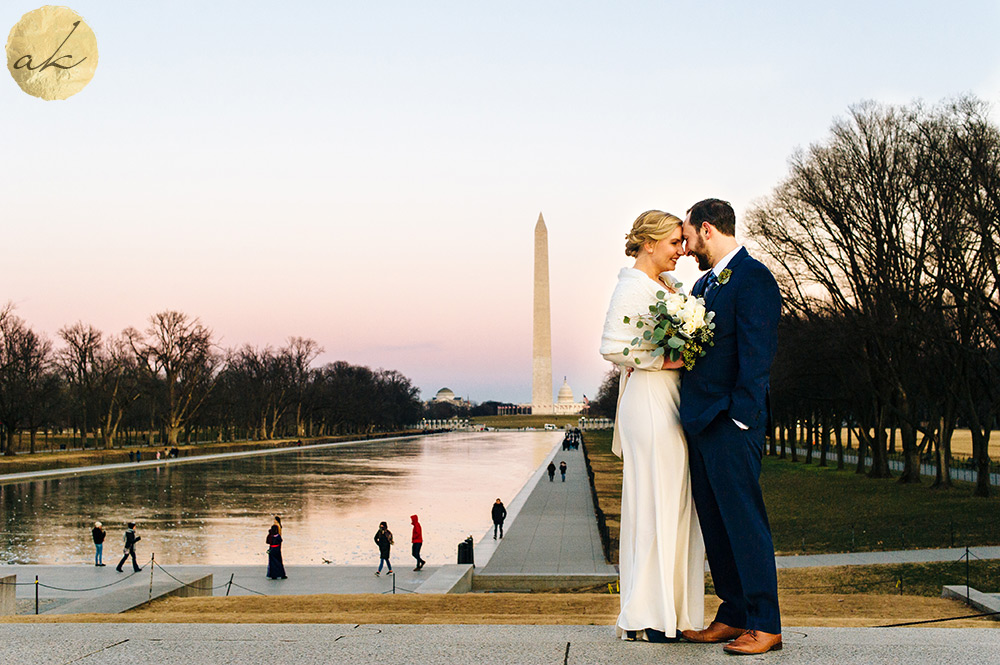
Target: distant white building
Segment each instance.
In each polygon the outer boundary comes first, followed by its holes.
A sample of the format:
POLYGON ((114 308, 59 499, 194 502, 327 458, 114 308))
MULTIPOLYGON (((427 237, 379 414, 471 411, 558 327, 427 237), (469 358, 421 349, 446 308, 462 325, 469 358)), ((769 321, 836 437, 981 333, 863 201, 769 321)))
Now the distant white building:
POLYGON ((467 407, 471 406, 470 402, 457 397, 454 392, 449 388, 445 387, 440 389, 429 403, 447 403, 459 407, 467 407))

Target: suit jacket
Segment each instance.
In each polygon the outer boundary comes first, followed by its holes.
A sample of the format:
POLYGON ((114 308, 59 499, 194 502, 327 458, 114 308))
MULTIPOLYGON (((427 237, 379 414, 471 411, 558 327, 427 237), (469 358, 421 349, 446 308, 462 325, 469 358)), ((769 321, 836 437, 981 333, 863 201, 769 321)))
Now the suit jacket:
POLYGON ((719 283, 703 294, 708 273, 696 282, 691 294, 702 294, 707 310, 715 312, 714 346, 707 348, 707 355, 698 359, 693 369, 683 373, 680 404, 680 419, 689 437, 698 435, 721 413, 755 430, 764 428, 767 420, 767 398, 770 368, 777 348, 777 329, 781 306, 780 294, 773 276, 767 268, 741 248, 726 267, 731 273, 726 284, 719 283))

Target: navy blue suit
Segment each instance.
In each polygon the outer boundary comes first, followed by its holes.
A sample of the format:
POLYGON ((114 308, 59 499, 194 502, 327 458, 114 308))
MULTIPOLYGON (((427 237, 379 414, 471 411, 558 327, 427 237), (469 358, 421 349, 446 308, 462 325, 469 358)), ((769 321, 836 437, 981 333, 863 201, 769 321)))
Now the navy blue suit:
POLYGON ((714 344, 691 370, 683 373, 679 414, 688 441, 692 491, 701 525, 714 586, 722 602, 715 619, 732 627, 760 630, 769 633, 781 633, 773 543, 759 483, 766 431, 769 372, 776 350, 781 301, 776 282, 768 269, 741 248, 726 267, 731 273, 726 284, 715 284, 706 291, 708 273, 696 282, 691 294, 704 297, 707 309, 715 312, 714 344), (732 420, 737 420, 750 428, 742 431, 732 420))

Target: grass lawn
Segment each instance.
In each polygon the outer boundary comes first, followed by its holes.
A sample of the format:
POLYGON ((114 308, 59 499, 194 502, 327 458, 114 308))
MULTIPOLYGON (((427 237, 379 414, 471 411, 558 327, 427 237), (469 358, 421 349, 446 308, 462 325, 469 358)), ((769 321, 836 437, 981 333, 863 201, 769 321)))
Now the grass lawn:
MULTIPOLYGON (((948 491, 930 489, 930 479, 919 485, 900 485, 894 479, 876 480, 854 474, 852 469, 841 471, 765 456, 761 480, 777 553, 784 554, 954 547, 1000 544, 1000 496, 983 499, 971 496, 971 485, 960 484, 948 491)), ((587 432, 586 440, 595 474, 609 476, 598 481, 598 497, 616 539, 620 506, 621 462, 610 453, 611 431, 587 432)))
POLYGON ((505 415, 503 416, 477 416, 469 419, 471 423, 498 428, 516 429, 530 427, 541 429, 547 424, 553 424, 561 429, 565 426, 578 427, 580 415, 505 415))

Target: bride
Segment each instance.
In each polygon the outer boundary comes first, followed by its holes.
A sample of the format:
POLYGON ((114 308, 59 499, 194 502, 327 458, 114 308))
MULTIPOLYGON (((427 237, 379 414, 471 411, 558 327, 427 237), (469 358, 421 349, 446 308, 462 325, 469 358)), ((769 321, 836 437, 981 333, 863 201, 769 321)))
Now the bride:
POLYGON ((671 362, 651 355, 653 344, 647 341, 633 349, 629 343, 642 332, 622 319, 648 313, 658 291, 673 292, 672 280, 663 281, 662 274, 673 269, 684 252, 680 218, 660 211, 646 211, 638 217, 626 239, 625 254, 636 258, 633 268, 622 268, 607 314, 600 351, 605 359, 622 366, 618 408, 615 421, 613 451, 624 460, 619 563, 621 608, 615 631, 620 638, 656 641, 675 638, 679 631, 702 628, 704 617, 704 544, 691 493, 687 446, 678 417, 680 371, 684 361, 671 362))

